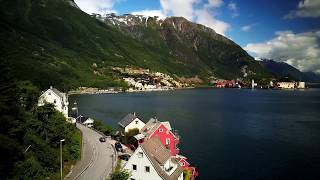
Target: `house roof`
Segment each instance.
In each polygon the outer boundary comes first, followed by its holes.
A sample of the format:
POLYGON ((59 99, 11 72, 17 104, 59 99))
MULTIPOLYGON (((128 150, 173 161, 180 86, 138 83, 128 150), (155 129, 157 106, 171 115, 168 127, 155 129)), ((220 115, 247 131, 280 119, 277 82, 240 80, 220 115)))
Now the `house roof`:
POLYGON ((169 121, 165 121, 161 123, 170 131, 172 130, 171 125, 169 121))
POLYGON ((52 87, 51 85, 50 88, 46 91, 50 90, 55 94, 61 98, 62 99, 66 98, 65 97, 65 93, 62 92, 57 89, 52 87))
POLYGON ((147 132, 150 132, 151 129, 156 129, 160 124, 160 123, 157 119, 151 118, 141 130, 142 133, 146 135, 147 132))
POLYGON ((170 123, 167 121, 163 122, 156 120, 158 119, 152 118, 147 122, 147 124, 141 129, 141 133, 145 135, 147 137, 148 137, 162 125, 164 125, 167 129, 167 130, 171 131, 172 129, 170 123))
POLYGON ((163 179, 168 180, 176 180, 180 176, 183 171, 183 169, 177 161, 171 157, 170 151, 166 148, 163 145, 158 137, 155 137, 150 139, 142 144, 141 143, 141 147, 157 172, 163 179), (170 175, 165 172, 161 166, 162 166, 169 160, 170 160, 176 164, 177 166, 174 172, 170 175))
POLYGON ((88 118, 81 123, 85 124, 94 123, 94 120, 90 118, 88 118))
POLYGON ((94 121, 94 120, 88 117, 83 116, 79 118, 79 120, 81 123, 85 123, 87 121, 94 121))
POLYGON ((131 123, 134 119, 139 118, 134 114, 136 113, 130 113, 124 117, 120 122, 118 122, 119 125, 124 128, 131 123))

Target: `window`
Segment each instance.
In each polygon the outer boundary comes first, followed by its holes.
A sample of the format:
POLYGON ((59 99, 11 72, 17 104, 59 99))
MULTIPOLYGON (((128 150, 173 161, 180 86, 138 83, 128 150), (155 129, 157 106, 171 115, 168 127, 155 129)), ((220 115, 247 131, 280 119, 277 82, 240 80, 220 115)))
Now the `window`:
POLYGON ((133 163, 132 168, 133 170, 137 170, 137 166, 134 164, 133 163))
POLYGON ((143 156, 143 152, 139 152, 138 155, 139 158, 142 158, 143 156))
POLYGON ((162 127, 160 130, 159 128, 159 132, 163 132, 163 131, 162 127))
POLYGON ((149 166, 145 166, 145 170, 146 172, 150 172, 150 167, 149 166))
POLYGON ((138 121, 136 119, 135 124, 138 124, 138 121))
POLYGON ((54 99, 54 104, 56 104, 56 99, 54 99))
POLYGON ((51 92, 49 92, 48 95, 51 95, 51 92))
POLYGON ((170 143, 170 138, 166 138, 166 145, 169 145, 170 143))
POLYGON ((183 161, 181 166, 185 166, 185 161, 184 163, 183 161))

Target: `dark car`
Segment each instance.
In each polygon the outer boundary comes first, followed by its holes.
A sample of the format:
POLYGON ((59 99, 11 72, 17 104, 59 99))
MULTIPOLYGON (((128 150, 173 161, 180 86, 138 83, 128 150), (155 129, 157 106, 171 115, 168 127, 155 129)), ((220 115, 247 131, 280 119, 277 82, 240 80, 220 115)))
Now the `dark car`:
POLYGON ((123 155, 119 155, 118 158, 122 160, 128 161, 131 156, 128 154, 121 154, 123 155))
POLYGON ((100 137, 99 140, 101 142, 106 142, 106 141, 105 137, 100 137))
POLYGON ((115 146, 116 151, 120 152, 118 151, 123 152, 123 150, 122 146, 120 142, 116 142, 115 145, 115 146))

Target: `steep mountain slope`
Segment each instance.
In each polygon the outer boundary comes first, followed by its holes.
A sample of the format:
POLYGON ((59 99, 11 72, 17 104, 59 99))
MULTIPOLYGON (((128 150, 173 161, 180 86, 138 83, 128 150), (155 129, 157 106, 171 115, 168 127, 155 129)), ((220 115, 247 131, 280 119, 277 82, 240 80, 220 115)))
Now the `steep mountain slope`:
POLYGON ((277 62, 273 60, 263 59, 261 62, 262 65, 269 71, 275 75, 275 77, 279 78, 279 79, 287 77, 288 78, 292 80, 298 81, 313 82, 320 82, 320 76, 312 72, 302 72, 290 65, 286 63, 282 62, 277 62))
POLYGON ((94 15, 97 19, 119 28, 123 32, 130 35, 134 38, 145 43, 148 46, 152 46, 166 51, 180 62, 182 66, 188 67, 188 65, 197 66, 198 70, 190 69, 195 73, 209 75, 222 78, 243 78, 244 74, 256 77, 267 76, 267 74, 261 67, 259 63, 253 60, 240 46, 209 28, 202 25, 193 23, 182 17, 171 17, 163 20, 156 17, 151 17, 127 14, 120 16, 116 16, 112 14, 104 16, 98 15, 94 15))
POLYGON ((111 68, 115 66, 120 67, 140 67, 162 72, 179 77, 192 77, 197 75, 206 81, 211 77, 224 78, 252 77, 259 78, 270 76, 264 69, 236 44, 211 30, 201 25, 194 24, 182 18, 169 18, 161 21, 154 18, 127 15, 122 17, 108 17, 94 18, 81 11, 72 0, 0 0, 0 54, 1 61, 6 61, 9 67, 13 68, 17 79, 30 80, 41 88, 45 88, 51 84, 63 89, 68 89, 83 86, 105 87, 110 86, 124 86, 123 82, 118 80, 117 75, 112 72, 111 68), (130 24, 123 19, 131 17, 136 24, 130 24))

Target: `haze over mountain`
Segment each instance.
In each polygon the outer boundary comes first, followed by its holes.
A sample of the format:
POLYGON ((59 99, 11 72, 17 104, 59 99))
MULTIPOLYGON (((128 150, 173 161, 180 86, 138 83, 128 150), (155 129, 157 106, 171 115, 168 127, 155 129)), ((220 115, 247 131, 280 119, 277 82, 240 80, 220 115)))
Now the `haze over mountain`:
POLYGON ((35 84, 43 88, 47 87, 51 84, 67 89, 83 86, 101 87, 114 86, 120 86, 124 84, 110 68, 115 67, 139 67, 167 73, 175 77, 199 77, 206 82, 214 78, 232 79, 237 78, 254 78, 258 79, 271 77, 269 73, 243 49, 232 41, 218 34, 213 30, 202 25, 196 24, 180 17, 174 17, 160 20, 155 17, 149 17, 128 15, 116 17, 93 17, 81 11, 72 0, 58 0, 54 1, 38 0, 21 0, 7 1, 1 0, 0 23, 1 32, 0 37, 1 61, 5 61, 14 71, 16 78, 24 80, 30 80, 35 84))
POLYGON ((288 64, 283 62, 279 62, 272 60, 266 59, 262 59, 261 64, 268 70, 276 77, 279 79, 282 79, 287 78, 291 80, 299 81, 312 82, 320 82, 320 75, 317 74, 313 72, 302 72, 292 66, 288 64))

